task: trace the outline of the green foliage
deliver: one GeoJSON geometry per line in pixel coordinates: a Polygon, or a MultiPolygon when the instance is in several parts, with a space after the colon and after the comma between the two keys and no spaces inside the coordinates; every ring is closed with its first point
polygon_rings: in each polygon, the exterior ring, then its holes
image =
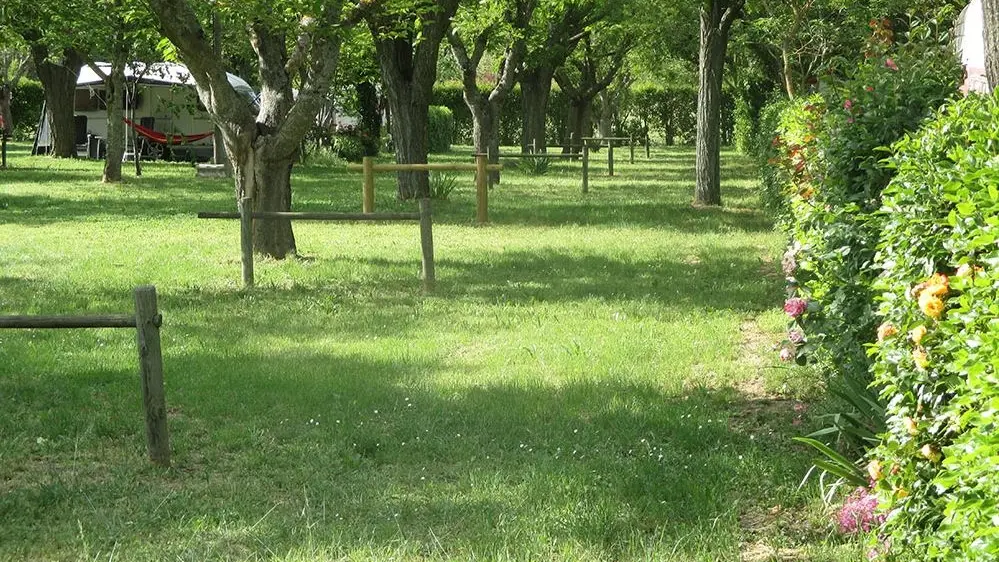
{"type": "MultiPolygon", "coordinates": [[[[644,129],[661,137],[666,145],[692,145],[696,138],[697,87],[691,86],[664,86],[658,83],[640,83],[633,86],[621,109],[621,113],[636,126],[623,128],[626,134],[635,134],[636,138],[642,138],[644,129]]],[[[723,94],[721,129],[723,142],[730,143],[733,138],[735,107],[734,99],[729,94],[723,94]]]]}
{"type": "Polygon", "coordinates": [[[524,166],[527,173],[533,176],[538,176],[547,174],[549,172],[552,162],[552,158],[545,156],[541,157],[525,158],[524,166]]]}
{"type": "Polygon", "coordinates": [[[898,174],[887,189],[879,223],[882,233],[877,262],[881,272],[876,285],[884,339],[873,348],[875,380],[889,405],[887,434],[871,456],[886,469],[878,487],[884,507],[893,513],[887,524],[898,558],[917,557],[929,560],[994,560],[999,551],[999,477],[996,472],[996,456],[999,452],[999,247],[999,167],[999,100],[975,96],[946,105],[918,135],[909,136],[895,145],[890,167],[898,174]]]}
{"type": "MultiPolygon", "coordinates": [[[[461,82],[438,82],[434,87],[432,104],[448,107],[453,112],[455,121],[455,128],[453,142],[472,145],[473,124],[472,115],[463,98],[463,88],[461,82]]],[[[501,146],[519,145],[522,125],[522,96],[520,86],[516,85],[508,94],[502,106],[499,129],[501,146]]],[[[558,87],[553,85],[548,107],[547,118],[548,144],[560,144],[565,136],[565,122],[568,109],[567,100],[558,87]]],[[[480,88],[480,93],[487,94],[491,89],[483,84],[480,88]]]]}
{"type": "Polygon", "coordinates": [[[34,80],[22,79],[12,91],[11,106],[11,112],[14,125],[13,136],[15,140],[32,140],[38,123],[44,101],[44,91],[40,83],[34,80]]]}
{"type": "Polygon", "coordinates": [[[780,97],[765,106],[762,110],[751,139],[744,150],[757,161],[760,174],[760,200],[762,206],[778,225],[789,227],[792,221],[791,202],[797,194],[807,198],[813,188],[810,181],[806,179],[806,163],[814,158],[816,134],[820,125],[822,101],[820,96],[814,95],[804,99],[790,100],[785,97],[780,97]]]}
{"type": "Polygon", "coordinates": [[[792,170],[794,196],[790,202],[793,216],[789,229],[795,243],[797,268],[792,278],[792,293],[809,302],[809,310],[796,321],[808,336],[811,358],[827,364],[831,372],[853,377],[867,376],[869,363],[864,346],[874,341],[875,323],[872,282],[877,273],[871,268],[880,228],[873,214],[880,206],[880,194],[894,173],[882,165],[886,146],[914,129],[956,90],[962,72],[950,48],[931,36],[920,36],[900,46],[892,45],[889,30],[878,28],[863,61],[846,79],[829,81],[822,91],[826,109],[812,143],[786,144],[786,168],[792,170]]]}
{"type": "Polygon", "coordinates": [[[448,172],[437,171],[431,173],[429,177],[430,189],[430,198],[440,200],[448,200],[450,196],[455,190],[458,184],[458,178],[454,173],[448,172]]]}
{"type": "Polygon", "coordinates": [[[347,162],[360,162],[365,154],[365,144],[356,132],[350,133],[338,133],[333,136],[331,148],[333,153],[347,162]]]}
{"type": "Polygon", "coordinates": [[[449,108],[442,106],[432,106],[429,108],[428,123],[428,149],[430,153],[443,153],[449,151],[454,136],[455,122],[453,113],[449,108]]]}

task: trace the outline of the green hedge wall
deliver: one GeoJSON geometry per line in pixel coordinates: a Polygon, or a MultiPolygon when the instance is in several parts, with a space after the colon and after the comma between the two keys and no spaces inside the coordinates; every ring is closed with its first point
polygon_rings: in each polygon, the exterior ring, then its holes
{"type": "Polygon", "coordinates": [[[429,108],[428,131],[428,147],[430,153],[443,153],[449,151],[454,136],[455,126],[455,120],[453,112],[447,107],[443,106],[432,106],[429,108]]]}
{"type": "Polygon", "coordinates": [[[22,79],[18,85],[13,89],[11,109],[14,126],[14,138],[18,140],[31,140],[37,127],[44,100],[44,91],[40,83],[32,80],[22,79]]]}

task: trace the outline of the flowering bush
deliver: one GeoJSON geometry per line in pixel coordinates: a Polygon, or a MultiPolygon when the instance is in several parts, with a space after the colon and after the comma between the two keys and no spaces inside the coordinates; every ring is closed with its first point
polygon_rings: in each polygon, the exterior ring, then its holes
{"type": "Polygon", "coordinates": [[[877,488],[884,509],[892,513],[886,523],[894,557],[930,560],[994,560],[999,550],[999,481],[995,459],[999,452],[999,196],[999,104],[995,98],[973,97],[947,105],[921,133],[898,142],[891,164],[897,175],[886,191],[879,227],[883,238],[876,259],[881,272],[876,283],[883,336],[873,349],[875,381],[888,405],[887,430],[879,447],[872,452],[873,462],[891,468],[878,475],[877,488]]]}

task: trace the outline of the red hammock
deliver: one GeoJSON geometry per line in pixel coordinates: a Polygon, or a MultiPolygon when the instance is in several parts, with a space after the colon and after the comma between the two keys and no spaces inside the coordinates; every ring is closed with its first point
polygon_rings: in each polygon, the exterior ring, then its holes
{"type": "Polygon", "coordinates": [[[147,128],[133,122],[126,118],[122,120],[134,129],[140,135],[155,143],[161,144],[176,145],[188,144],[212,136],[213,132],[200,133],[189,135],[164,133],[147,128]]]}

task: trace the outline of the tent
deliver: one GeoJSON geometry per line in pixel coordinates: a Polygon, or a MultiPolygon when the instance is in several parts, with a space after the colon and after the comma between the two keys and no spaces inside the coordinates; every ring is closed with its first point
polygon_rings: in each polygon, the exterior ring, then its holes
{"type": "MultiPolygon", "coordinates": [[[[161,62],[152,64],[134,63],[126,65],[125,74],[131,105],[127,100],[125,107],[127,146],[131,146],[133,135],[137,133],[141,140],[139,145],[143,153],[157,157],[165,152],[177,159],[208,160],[212,153],[211,133],[213,126],[205,109],[198,99],[194,80],[185,65],[161,62]]],[[[77,124],[77,138],[78,152],[82,151],[91,157],[103,157],[100,148],[107,133],[107,119],[103,78],[89,66],[84,66],[78,76],[74,105],[77,124]]],[[[43,106],[32,154],[46,153],[50,147],[51,139],[47,113],[43,106]]],[[[236,91],[251,100],[256,100],[256,93],[244,79],[228,73],[228,80],[236,91]]],[[[110,73],[110,63],[96,63],[104,74],[110,73]]]]}

